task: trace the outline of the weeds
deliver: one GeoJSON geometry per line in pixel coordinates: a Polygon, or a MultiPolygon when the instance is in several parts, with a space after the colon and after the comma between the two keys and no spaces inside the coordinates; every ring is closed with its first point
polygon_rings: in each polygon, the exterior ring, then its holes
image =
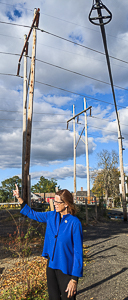
{"type": "Polygon", "coordinates": [[[30,256],[34,250],[39,248],[41,252],[43,247],[44,231],[44,224],[37,223],[39,224],[34,228],[35,223],[30,220],[25,219],[27,218],[22,218],[22,222],[20,217],[17,222],[13,215],[8,211],[13,220],[15,224],[16,229],[12,234],[8,233],[8,238],[3,238],[4,250],[12,254],[12,257],[18,258],[18,261],[14,265],[13,269],[7,269],[6,272],[1,275],[1,286],[0,290],[1,292],[0,296],[0,300],[5,300],[9,299],[14,300],[22,300],[26,299],[37,300],[46,300],[48,299],[46,275],[46,268],[47,260],[42,257],[35,257],[31,260],[30,256]],[[43,236],[38,231],[38,227],[42,227],[43,231],[43,236]]]}
{"type": "Polygon", "coordinates": [[[19,299],[17,300],[26,299],[36,299],[40,300],[44,299],[48,299],[47,287],[46,280],[46,264],[47,264],[46,260],[42,257],[34,257],[32,261],[24,261],[24,263],[19,262],[15,263],[14,268],[9,270],[8,269],[8,274],[4,275],[3,278],[2,286],[1,291],[0,300],[5,300],[10,298],[11,300],[19,299]]]}

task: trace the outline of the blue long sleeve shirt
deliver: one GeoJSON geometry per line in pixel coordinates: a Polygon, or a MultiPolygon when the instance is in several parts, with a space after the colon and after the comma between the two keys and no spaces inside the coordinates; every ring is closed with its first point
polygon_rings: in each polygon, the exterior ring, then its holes
{"type": "Polygon", "coordinates": [[[60,213],[55,210],[47,212],[37,212],[32,209],[26,204],[25,205],[20,212],[24,215],[28,216],[31,219],[41,222],[47,223],[45,235],[44,245],[42,255],[47,258],[50,257],[49,263],[49,267],[55,269],[60,269],[63,273],[68,274],[73,276],[82,277],[83,275],[83,240],[82,227],[81,223],[77,217],[70,214],[65,214],[61,220],[60,213]]]}

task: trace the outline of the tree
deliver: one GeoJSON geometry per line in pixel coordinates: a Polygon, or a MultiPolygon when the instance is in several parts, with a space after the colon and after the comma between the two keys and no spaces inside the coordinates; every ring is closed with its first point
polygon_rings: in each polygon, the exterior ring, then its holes
{"type": "Polygon", "coordinates": [[[0,203],[2,203],[7,202],[8,196],[8,192],[1,187],[0,188],[0,203]]]}
{"type": "Polygon", "coordinates": [[[95,174],[94,179],[92,191],[94,194],[98,194],[98,192],[101,196],[105,195],[105,198],[107,202],[109,196],[111,196],[113,198],[119,196],[119,174],[120,174],[118,170],[118,156],[116,152],[114,151],[110,152],[107,150],[102,150],[98,155],[98,167],[101,169],[99,169],[97,174],[95,174]]]}
{"type": "Polygon", "coordinates": [[[45,177],[41,176],[39,182],[36,184],[32,186],[31,191],[34,193],[42,193],[55,192],[55,188],[57,185],[57,181],[55,179],[51,178],[51,180],[46,179],[45,177]]]}
{"type": "Polygon", "coordinates": [[[17,184],[19,188],[20,193],[21,191],[21,179],[17,176],[12,176],[14,177],[5,180],[1,182],[2,184],[2,186],[0,188],[0,202],[9,202],[13,200],[13,191],[15,188],[15,184],[17,184]]]}

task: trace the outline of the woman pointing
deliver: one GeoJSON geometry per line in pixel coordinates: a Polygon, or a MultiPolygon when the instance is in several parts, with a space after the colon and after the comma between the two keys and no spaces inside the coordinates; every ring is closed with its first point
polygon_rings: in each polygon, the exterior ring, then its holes
{"type": "Polygon", "coordinates": [[[30,208],[23,200],[19,194],[19,190],[16,184],[16,190],[13,191],[13,195],[17,198],[21,205],[21,213],[31,219],[41,222],[47,223],[45,235],[44,245],[43,249],[42,256],[48,259],[47,270],[47,281],[49,297],[49,300],[65,300],[69,298],[72,300],[76,300],[77,285],[79,277],[82,277],[83,273],[83,242],[82,227],[81,223],[78,218],[74,216],[75,212],[75,206],[74,206],[72,194],[66,189],[58,191],[55,196],[55,202],[54,200],[55,209],[54,211],[44,212],[37,212],[30,208]]]}

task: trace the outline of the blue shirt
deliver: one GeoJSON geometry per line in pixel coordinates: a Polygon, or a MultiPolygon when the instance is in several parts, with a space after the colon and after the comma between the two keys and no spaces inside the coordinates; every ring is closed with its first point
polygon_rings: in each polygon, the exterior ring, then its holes
{"type": "Polygon", "coordinates": [[[31,219],[41,222],[47,223],[45,235],[44,245],[42,255],[43,256],[50,259],[49,263],[49,267],[55,269],[60,269],[63,273],[79,277],[83,277],[83,240],[82,227],[81,223],[77,217],[70,214],[63,215],[62,220],[59,212],[56,212],[56,210],[47,212],[37,212],[32,209],[26,204],[21,210],[22,214],[27,216],[31,219]]]}

